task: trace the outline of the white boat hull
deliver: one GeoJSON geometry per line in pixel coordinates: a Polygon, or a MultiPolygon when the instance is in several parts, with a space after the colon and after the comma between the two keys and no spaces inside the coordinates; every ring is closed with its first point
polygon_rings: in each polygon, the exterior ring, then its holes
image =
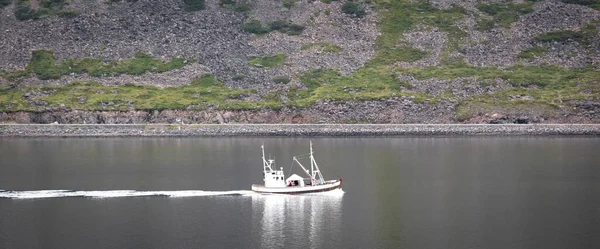
{"type": "Polygon", "coordinates": [[[342,180],[341,179],[337,180],[333,180],[327,181],[323,184],[314,186],[307,186],[299,187],[301,186],[285,187],[266,187],[263,185],[258,185],[256,184],[252,185],[252,191],[260,193],[281,194],[300,194],[322,192],[329,191],[337,189],[341,189],[342,185],[342,180]]]}

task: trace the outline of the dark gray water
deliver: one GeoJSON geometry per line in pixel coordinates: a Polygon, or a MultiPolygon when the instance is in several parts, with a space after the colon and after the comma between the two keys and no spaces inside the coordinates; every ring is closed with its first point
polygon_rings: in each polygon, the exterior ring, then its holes
{"type": "Polygon", "coordinates": [[[307,153],[308,138],[176,138],[44,139],[0,139],[0,190],[0,212],[0,248],[350,248],[600,248],[600,137],[462,137],[440,138],[313,138],[316,156],[326,179],[334,179],[340,176],[344,179],[343,192],[306,196],[265,196],[248,192],[251,184],[261,182],[260,144],[264,142],[268,151],[288,173],[292,156],[307,153]]]}

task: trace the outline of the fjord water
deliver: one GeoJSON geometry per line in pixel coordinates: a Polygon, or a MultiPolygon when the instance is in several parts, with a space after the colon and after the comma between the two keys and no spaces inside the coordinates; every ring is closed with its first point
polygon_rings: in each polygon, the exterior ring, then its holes
{"type": "MultiPolygon", "coordinates": [[[[600,137],[399,137],[395,138],[313,138],[316,157],[326,179],[344,178],[343,192],[302,196],[258,195],[248,191],[251,184],[262,182],[260,146],[263,142],[268,152],[288,174],[292,156],[307,153],[309,139],[302,138],[80,138],[0,139],[0,190],[0,221],[0,248],[361,248],[600,248],[600,137]]],[[[292,170],[301,173],[296,165],[292,170]]]]}

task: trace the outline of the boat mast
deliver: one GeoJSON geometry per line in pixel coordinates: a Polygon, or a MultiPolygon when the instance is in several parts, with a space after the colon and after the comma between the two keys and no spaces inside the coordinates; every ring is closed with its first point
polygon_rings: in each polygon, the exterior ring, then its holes
{"type": "Polygon", "coordinates": [[[297,159],[300,158],[305,158],[306,155],[297,157],[297,156],[293,157],[293,161],[295,161],[304,171],[310,178],[312,183],[313,182],[316,184],[322,184],[324,183],[324,179],[317,164],[315,159],[314,158],[312,147],[312,141],[310,141],[310,152],[309,156],[310,160],[310,170],[305,168],[303,164],[297,159]]]}
{"type": "Polygon", "coordinates": [[[319,184],[323,184],[324,183],[324,179],[317,164],[315,158],[314,160],[312,145],[312,141],[310,141],[310,151],[311,169],[311,178],[317,180],[318,185],[319,184]]]}
{"type": "Polygon", "coordinates": [[[265,144],[261,145],[262,153],[263,168],[265,173],[273,171],[271,167],[274,161],[275,160],[269,159],[268,162],[265,158],[264,145],[265,144]]]}

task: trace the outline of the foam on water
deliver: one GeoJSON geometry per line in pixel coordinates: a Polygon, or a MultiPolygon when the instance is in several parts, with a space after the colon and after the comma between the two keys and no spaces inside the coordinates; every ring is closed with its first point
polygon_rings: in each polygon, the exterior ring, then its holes
{"type": "Polygon", "coordinates": [[[310,195],[310,196],[314,195],[319,196],[326,196],[339,197],[343,196],[345,192],[341,189],[337,189],[333,190],[324,192],[313,193],[307,194],[305,195],[310,195]]]}
{"type": "Polygon", "coordinates": [[[241,195],[243,196],[256,194],[249,190],[217,191],[189,190],[167,191],[147,191],[125,190],[86,191],[60,190],[36,190],[34,191],[0,191],[0,198],[21,199],[53,198],[68,197],[79,197],[102,198],[133,197],[147,197],[152,196],[175,197],[187,197],[210,196],[241,195]]]}
{"type": "MultiPolygon", "coordinates": [[[[249,190],[214,191],[192,190],[162,191],[148,191],[126,190],[113,190],[91,191],[58,190],[46,190],[24,191],[12,191],[0,190],[0,198],[17,199],[31,199],[50,198],[73,197],[104,198],[133,197],[149,197],[153,196],[172,197],[191,197],[214,196],[229,196],[234,195],[243,196],[262,195],[249,190]]],[[[338,197],[343,196],[344,191],[340,189],[337,189],[332,191],[307,194],[303,194],[300,196],[329,196],[338,197]]]]}

